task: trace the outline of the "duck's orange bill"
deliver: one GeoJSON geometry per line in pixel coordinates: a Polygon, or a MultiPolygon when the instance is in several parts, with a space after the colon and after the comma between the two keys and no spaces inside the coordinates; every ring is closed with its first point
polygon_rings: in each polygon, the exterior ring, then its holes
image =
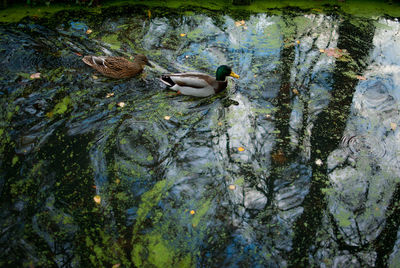
{"type": "Polygon", "coordinates": [[[232,71],[231,70],[230,76],[231,76],[235,78],[240,78],[240,76],[232,71]]]}

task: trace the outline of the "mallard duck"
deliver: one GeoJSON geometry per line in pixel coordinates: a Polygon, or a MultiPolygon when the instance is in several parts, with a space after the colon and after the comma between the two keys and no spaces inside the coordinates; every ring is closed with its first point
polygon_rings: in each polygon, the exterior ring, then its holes
{"type": "Polygon", "coordinates": [[[102,74],[109,77],[116,78],[129,78],[137,75],[143,71],[145,65],[153,67],[149,62],[146,56],[142,55],[137,55],[133,61],[130,61],[122,57],[100,56],[84,56],[83,62],[95,69],[102,74]]]}
{"type": "Polygon", "coordinates": [[[233,72],[231,68],[225,65],[222,65],[217,68],[216,74],[216,78],[214,78],[209,75],[201,73],[178,73],[168,74],[162,75],[161,80],[164,83],[173,90],[177,91],[178,94],[188,95],[192,96],[201,97],[206,97],[220,92],[226,88],[228,83],[226,77],[231,76],[237,78],[240,76],[233,72]]]}

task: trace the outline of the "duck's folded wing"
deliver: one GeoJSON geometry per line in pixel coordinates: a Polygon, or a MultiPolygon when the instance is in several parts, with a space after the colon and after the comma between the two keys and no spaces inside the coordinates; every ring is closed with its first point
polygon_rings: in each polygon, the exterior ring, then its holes
{"type": "Polygon", "coordinates": [[[92,66],[101,66],[107,68],[107,66],[106,61],[107,57],[101,56],[86,56],[82,59],[87,65],[92,66]]]}
{"type": "Polygon", "coordinates": [[[168,75],[174,83],[182,87],[202,88],[207,87],[213,84],[214,78],[208,75],[203,74],[199,73],[178,73],[174,74],[170,74],[168,75]]]}
{"type": "Polygon", "coordinates": [[[84,62],[89,65],[93,67],[97,66],[98,67],[103,68],[107,68],[115,70],[118,69],[122,69],[120,65],[122,61],[123,62],[127,60],[121,57],[117,57],[99,56],[85,56],[83,59],[84,62]]]}

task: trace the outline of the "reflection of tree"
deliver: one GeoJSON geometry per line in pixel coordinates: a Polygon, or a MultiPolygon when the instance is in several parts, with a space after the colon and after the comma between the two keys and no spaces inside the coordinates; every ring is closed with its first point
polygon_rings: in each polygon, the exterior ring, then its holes
{"type": "Polygon", "coordinates": [[[379,236],[373,241],[373,243],[376,249],[377,254],[376,267],[383,267],[387,265],[386,263],[389,256],[392,251],[394,246],[397,239],[397,235],[400,224],[400,208],[399,204],[400,196],[400,184],[398,184],[394,192],[390,203],[387,209],[386,217],[386,224],[379,236]]]}
{"type": "MultiPolygon", "coordinates": [[[[281,56],[282,62],[280,70],[281,78],[281,84],[276,101],[277,109],[275,119],[277,123],[276,128],[279,130],[277,136],[278,141],[272,150],[271,155],[273,164],[270,177],[268,181],[269,185],[268,205],[269,207],[274,199],[272,190],[274,182],[273,178],[281,177],[281,165],[285,164],[287,157],[290,153],[290,147],[287,139],[289,136],[289,126],[290,116],[292,109],[290,104],[291,98],[291,87],[290,80],[291,74],[290,70],[295,58],[294,46],[290,45],[285,45],[281,51],[281,56]]],[[[286,14],[282,18],[286,28],[291,29],[295,32],[296,25],[294,23],[290,14],[286,14]]],[[[295,38],[291,35],[289,36],[282,36],[286,44],[293,44],[295,38]]]]}
{"type": "MultiPolygon", "coordinates": [[[[374,28],[370,22],[366,22],[355,26],[350,20],[344,20],[339,27],[338,47],[347,49],[353,61],[337,61],[333,75],[333,88],[329,105],[319,114],[314,124],[313,131],[311,137],[311,156],[310,160],[313,168],[312,177],[312,181],[309,193],[303,202],[304,212],[295,223],[295,235],[293,241],[293,250],[290,255],[290,266],[296,267],[301,266],[307,266],[309,263],[308,259],[310,247],[314,245],[317,232],[321,225],[323,213],[326,207],[325,197],[321,189],[326,186],[327,176],[327,168],[326,161],[329,154],[338,146],[344,130],[349,113],[355,88],[358,82],[355,78],[347,76],[346,73],[353,72],[357,74],[362,72],[365,67],[361,62],[367,57],[372,44],[374,28]],[[321,166],[314,163],[315,159],[321,159],[323,163],[321,166]]],[[[348,248],[344,242],[339,240],[339,245],[348,248]]]]}

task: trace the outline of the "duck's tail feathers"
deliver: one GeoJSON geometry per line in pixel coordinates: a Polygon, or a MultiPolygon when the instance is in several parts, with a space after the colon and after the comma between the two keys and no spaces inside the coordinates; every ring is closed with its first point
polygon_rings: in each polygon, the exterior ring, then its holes
{"type": "Polygon", "coordinates": [[[160,81],[167,85],[168,87],[172,87],[176,84],[175,83],[170,77],[171,76],[166,75],[162,75],[160,79],[160,81]]]}
{"type": "Polygon", "coordinates": [[[86,64],[90,66],[93,66],[93,63],[92,56],[84,56],[82,59],[82,61],[86,64]]]}

